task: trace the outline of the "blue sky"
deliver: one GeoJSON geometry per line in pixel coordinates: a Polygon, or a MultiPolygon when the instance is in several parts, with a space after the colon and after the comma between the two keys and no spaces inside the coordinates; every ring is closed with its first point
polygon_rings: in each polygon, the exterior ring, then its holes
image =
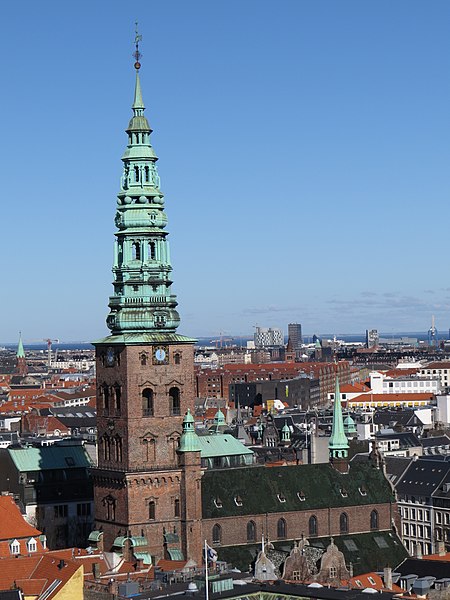
{"type": "Polygon", "coordinates": [[[0,341],[15,341],[19,329],[27,342],[48,337],[69,340],[92,340],[104,335],[111,276],[115,205],[134,84],[133,53],[134,20],[138,19],[143,37],[141,81],[168,212],[174,283],[182,319],[181,334],[214,337],[219,333],[250,334],[254,325],[287,327],[287,322],[300,321],[306,332],[357,332],[373,327],[383,331],[427,330],[433,313],[440,332],[450,327],[450,282],[448,276],[450,164],[450,5],[449,1],[327,0],[216,0],[121,2],[109,0],[67,2],[26,1],[4,4],[0,29],[2,85],[0,118],[2,181],[2,315],[0,341]]]}

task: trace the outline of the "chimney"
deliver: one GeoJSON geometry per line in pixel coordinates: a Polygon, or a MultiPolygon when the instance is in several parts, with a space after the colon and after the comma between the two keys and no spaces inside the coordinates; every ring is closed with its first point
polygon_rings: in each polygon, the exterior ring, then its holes
{"type": "Polygon", "coordinates": [[[393,589],[392,588],[392,568],[390,567],[385,567],[384,569],[384,573],[383,577],[384,581],[384,587],[389,590],[393,589]]]}
{"type": "Polygon", "coordinates": [[[66,565],[65,561],[62,559],[61,558],[58,564],[58,569],[63,569],[66,565]]]}
{"type": "Polygon", "coordinates": [[[422,551],[420,543],[417,543],[416,546],[416,558],[418,559],[422,559],[422,551]]]}
{"type": "Polygon", "coordinates": [[[436,546],[437,554],[440,556],[445,556],[446,554],[446,550],[444,541],[438,541],[436,546]]]}

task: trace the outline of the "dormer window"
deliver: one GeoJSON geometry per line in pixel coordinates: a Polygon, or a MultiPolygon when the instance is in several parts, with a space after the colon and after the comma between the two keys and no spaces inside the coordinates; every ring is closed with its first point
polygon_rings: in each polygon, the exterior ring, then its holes
{"type": "Polygon", "coordinates": [[[367,491],[364,486],[362,486],[358,488],[360,493],[362,496],[366,496],[367,495],[367,491]]]}
{"type": "Polygon", "coordinates": [[[20,554],[20,542],[16,539],[11,542],[10,547],[11,554],[20,554]]]}
{"type": "Polygon", "coordinates": [[[279,501],[279,502],[284,503],[286,502],[286,498],[283,493],[279,493],[278,495],[277,493],[277,497],[279,501]]]}
{"type": "Polygon", "coordinates": [[[299,491],[301,492],[297,492],[297,496],[299,500],[303,502],[304,500],[305,502],[306,497],[303,491],[299,491]]]}
{"type": "Polygon", "coordinates": [[[34,538],[30,538],[27,543],[27,549],[29,553],[38,551],[37,550],[37,543],[35,539],[34,538]]]}
{"type": "Polygon", "coordinates": [[[345,488],[340,488],[340,492],[342,497],[345,498],[349,497],[348,496],[348,494],[345,488]]]}
{"type": "Polygon", "coordinates": [[[214,503],[216,507],[216,508],[221,509],[223,506],[221,499],[218,497],[214,499],[214,503]]]}
{"type": "Polygon", "coordinates": [[[241,507],[243,504],[243,502],[240,496],[239,495],[234,497],[234,501],[236,505],[236,506],[241,507]]]}

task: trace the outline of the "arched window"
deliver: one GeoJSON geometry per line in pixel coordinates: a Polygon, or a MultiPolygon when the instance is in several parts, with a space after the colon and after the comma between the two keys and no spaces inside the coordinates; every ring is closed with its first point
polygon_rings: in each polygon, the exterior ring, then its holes
{"type": "Polygon", "coordinates": [[[314,515],[310,517],[309,522],[309,535],[312,536],[317,536],[318,534],[318,524],[316,516],[315,517],[314,515]]]}
{"type": "Polygon", "coordinates": [[[141,250],[140,243],[138,242],[133,242],[132,245],[132,260],[141,260],[141,250]]]}
{"type": "Polygon", "coordinates": [[[104,507],[106,508],[106,519],[110,521],[114,521],[115,519],[116,501],[112,496],[108,495],[108,496],[104,498],[102,502],[104,507]]]}
{"type": "Polygon", "coordinates": [[[287,530],[286,523],[285,519],[281,518],[278,520],[277,527],[277,537],[280,538],[286,538],[287,534],[287,530]]]}
{"type": "Polygon", "coordinates": [[[220,525],[216,523],[213,527],[212,532],[212,540],[213,544],[220,544],[222,539],[222,530],[220,525]]]}
{"type": "Polygon", "coordinates": [[[175,498],[174,503],[174,516],[176,517],[180,517],[180,500],[179,498],[175,498]]]}
{"type": "Polygon", "coordinates": [[[149,503],[148,508],[149,506],[149,513],[148,511],[149,516],[149,520],[155,520],[156,516],[156,505],[155,501],[151,500],[149,503]]]}
{"type": "Polygon", "coordinates": [[[105,384],[102,389],[103,389],[103,396],[104,408],[107,412],[109,409],[109,404],[110,400],[109,387],[105,384]]]}
{"type": "Polygon", "coordinates": [[[151,260],[155,260],[156,258],[156,246],[154,241],[150,241],[148,245],[149,256],[151,260]]]}
{"type": "Polygon", "coordinates": [[[121,388],[119,384],[115,384],[114,389],[115,409],[120,412],[121,406],[121,388]]]}
{"type": "Polygon", "coordinates": [[[377,530],[379,527],[379,516],[377,511],[376,510],[372,510],[370,516],[370,526],[371,530],[377,530]]]}
{"type": "Polygon", "coordinates": [[[150,180],[150,170],[148,166],[145,166],[145,182],[149,182],[150,180]]]}
{"type": "Polygon", "coordinates": [[[181,355],[179,353],[175,353],[174,356],[174,364],[179,365],[181,362],[181,355]]]}
{"type": "Polygon", "coordinates": [[[114,441],[115,456],[115,460],[118,462],[122,462],[122,440],[120,436],[116,434],[114,441]]]}
{"type": "Polygon", "coordinates": [[[179,416],[181,414],[180,397],[180,392],[179,388],[175,387],[171,387],[169,391],[170,403],[170,411],[171,415],[175,416],[179,416]]]}
{"type": "Polygon", "coordinates": [[[140,181],[139,167],[137,166],[135,166],[134,169],[135,181],[138,182],[140,181]]]}
{"type": "Polygon", "coordinates": [[[142,393],[142,399],[143,417],[154,416],[154,397],[153,390],[149,388],[145,388],[142,393]]]}
{"type": "Polygon", "coordinates": [[[254,542],[256,539],[256,525],[254,521],[249,521],[247,524],[247,542],[254,542]]]}
{"type": "Polygon", "coordinates": [[[109,437],[110,436],[104,435],[101,439],[101,443],[103,451],[103,457],[106,461],[110,460],[111,456],[111,441],[109,437]]]}
{"type": "Polygon", "coordinates": [[[142,353],[140,356],[141,366],[146,366],[147,364],[148,357],[146,353],[142,353]]]}
{"type": "Polygon", "coordinates": [[[340,514],[340,533],[348,533],[349,529],[348,515],[345,512],[340,514]]]}

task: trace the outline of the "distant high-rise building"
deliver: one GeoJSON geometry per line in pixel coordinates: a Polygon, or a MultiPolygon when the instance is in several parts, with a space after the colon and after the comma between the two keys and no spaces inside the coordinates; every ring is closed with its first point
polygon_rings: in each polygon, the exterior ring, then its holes
{"type": "Polygon", "coordinates": [[[378,330],[374,329],[370,330],[366,330],[366,347],[368,348],[375,347],[379,345],[379,335],[378,330]]]}
{"type": "Polygon", "coordinates": [[[277,346],[283,346],[284,342],[283,333],[281,329],[277,328],[267,328],[256,326],[256,329],[254,335],[255,348],[265,348],[277,346]]]}
{"type": "Polygon", "coordinates": [[[302,329],[301,324],[297,323],[289,323],[288,326],[288,337],[290,341],[293,350],[297,350],[301,348],[302,342],[302,329]]]}

